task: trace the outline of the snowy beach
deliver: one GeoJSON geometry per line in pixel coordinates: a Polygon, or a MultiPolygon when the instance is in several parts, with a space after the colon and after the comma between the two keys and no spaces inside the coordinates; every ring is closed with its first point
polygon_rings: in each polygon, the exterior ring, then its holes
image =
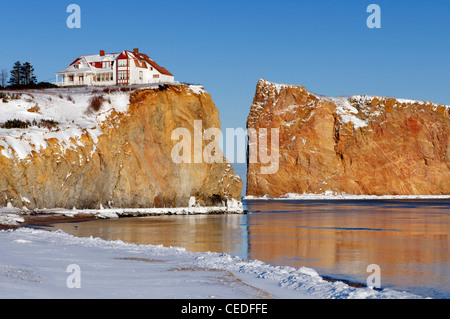
{"type": "Polygon", "coordinates": [[[61,231],[49,231],[26,228],[20,228],[16,230],[0,230],[0,298],[56,298],[128,298],[201,299],[220,298],[244,299],[269,298],[296,299],[347,298],[351,299],[380,298],[419,298],[413,294],[387,289],[379,291],[368,288],[356,288],[339,281],[333,282],[325,280],[312,269],[304,267],[273,266],[257,260],[246,260],[226,254],[206,252],[194,253],[178,247],[165,247],[158,245],[141,245],[125,243],[121,241],[107,241],[93,237],[80,238],[69,235],[61,231]]]}

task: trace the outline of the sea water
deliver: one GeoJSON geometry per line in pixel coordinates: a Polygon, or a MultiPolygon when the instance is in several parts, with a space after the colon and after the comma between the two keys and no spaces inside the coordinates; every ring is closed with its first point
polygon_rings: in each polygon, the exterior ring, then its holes
{"type": "Polygon", "coordinates": [[[450,261],[449,256],[450,200],[250,200],[243,203],[249,214],[217,215],[195,215],[138,217],[52,225],[51,229],[57,228],[77,236],[92,236],[110,240],[121,240],[132,243],[184,247],[188,250],[200,252],[209,251],[226,253],[246,259],[256,259],[275,265],[305,266],[313,268],[325,277],[364,284],[371,273],[367,271],[367,266],[375,264],[380,268],[381,288],[389,288],[414,293],[425,297],[450,298],[450,261]]]}

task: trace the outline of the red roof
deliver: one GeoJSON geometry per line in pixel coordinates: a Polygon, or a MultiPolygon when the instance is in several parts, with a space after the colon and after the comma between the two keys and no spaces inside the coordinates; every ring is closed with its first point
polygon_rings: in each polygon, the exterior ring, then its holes
{"type": "Polygon", "coordinates": [[[149,58],[146,54],[130,52],[131,53],[139,59],[147,62],[148,63],[162,74],[173,76],[168,70],[163,67],[159,66],[156,62],[149,58]]]}
{"type": "MultiPolygon", "coordinates": [[[[137,51],[133,52],[125,50],[119,55],[118,55],[116,59],[125,58],[124,54],[122,53],[126,52],[130,55],[135,58],[135,64],[137,67],[146,68],[146,66],[144,62],[146,62],[162,74],[170,76],[174,76],[165,68],[160,66],[147,55],[142,53],[140,53],[137,51]]],[[[91,65],[97,68],[101,68],[101,62],[93,62],[93,65],[91,62],[91,65]]],[[[80,60],[83,56],[78,58],[69,65],[72,65],[80,60]]]]}

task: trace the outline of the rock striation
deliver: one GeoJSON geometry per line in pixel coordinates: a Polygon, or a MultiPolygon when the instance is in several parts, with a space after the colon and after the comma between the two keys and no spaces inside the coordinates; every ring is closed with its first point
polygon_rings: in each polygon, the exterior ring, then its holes
{"type": "MultiPolygon", "coordinates": [[[[172,148],[179,141],[171,139],[174,128],[184,128],[193,134],[194,120],[201,120],[204,128],[213,127],[220,128],[219,113],[210,96],[200,87],[179,84],[126,90],[115,88],[101,90],[82,88],[45,90],[41,92],[26,91],[21,93],[19,98],[4,101],[0,106],[4,112],[0,122],[20,116],[25,120],[52,119],[59,124],[50,128],[32,126],[28,128],[0,129],[0,206],[32,209],[49,208],[81,209],[122,208],[213,206],[224,206],[229,201],[240,201],[242,182],[225,158],[222,163],[175,163],[171,157],[172,148]],[[101,96],[100,111],[90,110],[89,103],[93,96],[101,96]]],[[[202,148],[209,141],[203,140],[202,148]]]]}
{"type": "Polygon", "coordinates": [[[337,97],[328,97],[311,93],[302,86],[278,84],[261,79],[257,84],[256,92],[247,121],[247,129],[279,128],[279,168],[274,174],[260,174],[261,163],[248,163],[246,196],[282,197],[288,194],[322,194],[387,195],[450,195],[450,107],[429,102],[374,96],[361,95],[337,97]]]}

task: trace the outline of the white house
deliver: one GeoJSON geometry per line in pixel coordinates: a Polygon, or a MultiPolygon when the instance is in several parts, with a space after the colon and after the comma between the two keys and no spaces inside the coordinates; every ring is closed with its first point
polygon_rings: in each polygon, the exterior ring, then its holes
{"type": "Polygon", "coordinates": [[[160,66],[145,54],[141,53],[135,48],[132,52],[125,50],[120,53],[111,53],[105,54],[105,50],[100,50],[99,54],[93,55],[84,55],[78,58],[74,61],[66,68],[56,74],[56,84],[62,86],[72,86],[81,85],[96,86],[119,85],[147,84],[156,83],[174,83],[174,77],[168,70],[160,66]]]}

